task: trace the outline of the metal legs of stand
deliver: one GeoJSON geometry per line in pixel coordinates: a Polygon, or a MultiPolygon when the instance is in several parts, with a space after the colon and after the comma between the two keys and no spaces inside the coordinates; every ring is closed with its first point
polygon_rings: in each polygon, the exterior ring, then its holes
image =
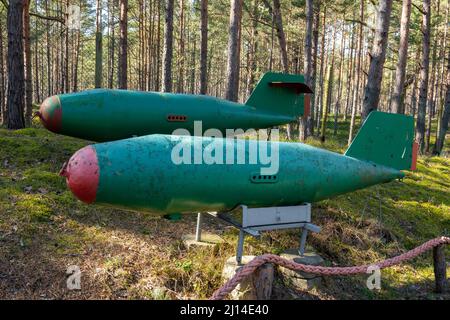
{"type": "Polygon", "coordinates": [[[245,233],[241,228],[239,231],[239,236],[238,240],[236,257],[236,261],[238,265],[241,264],[242,260],[243,250],[244,241],[245,233]]]}
{"type": "Polygon", "coordinates": [[[198,213],[197,216],[197,223],[196,230],[195,241],[200,242],[201,240],[201,235],[202,229],[201,231],[202,217],[202,213],[198,213]]]}
{"type": "Polygon", "coordinates": [[[300,241],[299,252],[300,256],[303,256],[305,252],[306,242],[308,231],[306,228],[302,228],[302,231],[300,241]]]}
{"type": "MultiPolygon", "coordinates": [[[[279,207],[249,208],[245,205],[241,205],[242,211],[242,217],[241,221],[236,221],[233,216],[226,213],[209,212],[207,213],[226,222],[239,229],[239,236],[237,245],[236,260],[238,264],[241,264],[242,260],[245,235],[259,236],[261,231],[265,231],[285,229],[300,228],[302,231],[299,242],[299,247],[298,251],[301,256],[305,254],[306,242],[309,231],[317,233],[320,232],[321,228],[311,223],[311,205],[307,203],[304,204],[295,206],[279,207]]],[[[197,242],[201,242],[202,224],[202,213],[197,213],[197,222],[195,238],[197,242]]]]}

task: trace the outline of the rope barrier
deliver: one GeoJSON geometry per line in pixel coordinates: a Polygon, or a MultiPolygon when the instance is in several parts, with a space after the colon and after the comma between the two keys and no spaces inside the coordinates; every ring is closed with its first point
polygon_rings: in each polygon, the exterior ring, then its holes
{"type": "Polygon", "coordinates": [[[210,300],[222,300],[244,279],[253,273],[257,268],[266,263],[272,263],[293,270],[322,275],[348,275],[366,273],[369,266],[376,266],[381,269],[393,266],[414,258],[429,250],[433,249],[434,247],[446,244],[450,244],[450,237],[439,237],[428,241],[421,245],[407,252],[395,257],[387,259],[377,263],[358,266],[346,267],[328,267],[299,264],[285,259],[277,255],[267,254],[256,257],[244,266],[239,269],[233,277],[229,280],[210,297],[210,300]]]}

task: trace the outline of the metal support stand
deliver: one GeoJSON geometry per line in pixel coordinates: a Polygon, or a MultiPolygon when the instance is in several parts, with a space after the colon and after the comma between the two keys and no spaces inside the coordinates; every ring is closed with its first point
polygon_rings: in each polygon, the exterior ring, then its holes
{"type": "Polygon", "coordinates": [[[245,234],[243,230],[241,228],[239,231],[239,236],[238,240],[237,249],[236,260],[238,265],[240,265],[242,261],[243,250],[245,234]]]}
{"type": "Polygon", "coordinates": [[[202,219],[202,213],[198,213],[197,216],[197,222],[196,231],[195,240],[196,242],[200,242],[201,240],[201,235],[202,229],[201,231],[202,219]]]}
{"type": "MultiPolygon", "coordinates": [[[[305,252],[307,236],[309,231],[319,233],[321,228],[311,223],[311,205],[308,203],[302,205],[281,207],[253,208],[249,208],[245,205],[241,205],[242,213],[242,219],[239,221],[232,217],[229,212],[222,213],[212,212],[207,213],[218,218],[239,229],[239,236],[237,245],[236,260],[239,265],[242,261],[245,234],[248,234],[258,238],[261,231],[266,231],[283,229],[298,228],[302,229],[299,244],[299,254],[303,256],[305,252]]],[[[201,241],[201,233],[202,213],[198,213],[197,219],[196,236],[196,241],[201,241]]]]}
{"type": "Polygon", "coordinates": [[[303,256],[305,251],[307,235],[308,234],[308,230],[304,228],[302,230],[300,241],[299,252],[300,256],[303,256]]]}

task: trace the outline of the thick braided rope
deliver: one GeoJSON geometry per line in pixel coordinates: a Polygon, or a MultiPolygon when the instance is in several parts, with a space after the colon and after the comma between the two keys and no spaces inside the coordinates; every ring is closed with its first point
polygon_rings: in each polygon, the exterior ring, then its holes
{"type": "Polygon", "coordinates": [[[395,257],[387,259],[377,263],[358,266],[346,267],[328,267],[299,264],[285,259],[277,255],[267,254],[256,257],[244,266],[239,269],[233,277],[229,280],[211,296],[210,300],[222,300],[245,278],[251,274],[262,265],[266,263],[273,263],[295,271],[301,271],[309,273],[324,275],[348,275],[366,273],[369,266],[376,266],[381,269],[393,266],[416,257],[427,251],[432,249],[434,247],[445,244],[450,244],[450,237],[439,237],[428,241],[421,245],[407,252],[395,257]]]}

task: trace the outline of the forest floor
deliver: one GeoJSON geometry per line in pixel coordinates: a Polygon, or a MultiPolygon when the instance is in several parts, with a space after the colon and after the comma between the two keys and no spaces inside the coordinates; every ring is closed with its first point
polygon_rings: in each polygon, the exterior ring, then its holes
{"type": "MultiPolygon", "coordinates": [[[[36,124],[31,128],[15,131],[0,128],[0,299],[163,299],[208,298],[221,284],[221,270],[226,259],[235,254],[237,231],[209,217],[205,218],[205,230],[222,236],[226,242],[212,247],[186,249],[180,238],[184,235],[195,231],[196,215],[185,215],[181,221],[171,221],[146,213],[139,213],[83,204],[75,199],[58,173],[63,163],[78,149],[86,145],[86,141],[55,135],[36,124]],[[75,264],[81,268],[81,290],[67,290],[67,267],[75,264]]],[[[330,266],[347,266],[370,263],[399,254],[437,236],[450,234],[450,169],[449,146],[447,141],[447,157],[420,157],[417,172],[408,174],[403,180],[377,186],[317,203],[313,207],[313,222],[322,227],[322,232],[309,236],[309,242],[330,266]]],[[[440,295],[433,293],[434,282],[431,252],[402,265],[382,270],[381,279],[381,290],[371,291],[366,287],[367,275],[340,277],[325,277],[320,288],[304,292],[276,282],[273,299],[450,299],[450,294],[440,295]]],[[[261,239],[248,238],[245,247],[245,254],[279,253],[298,244],[298,231],[266,232],[261,239]]],[[[340,124],[337,136],[331,136],[324,145],[312,138],[308,143],[342,153],[345,149],[348,124],[340,124]]],[[[450,251],[447,247],[446,252],[450,258],[450,251]]]]}

